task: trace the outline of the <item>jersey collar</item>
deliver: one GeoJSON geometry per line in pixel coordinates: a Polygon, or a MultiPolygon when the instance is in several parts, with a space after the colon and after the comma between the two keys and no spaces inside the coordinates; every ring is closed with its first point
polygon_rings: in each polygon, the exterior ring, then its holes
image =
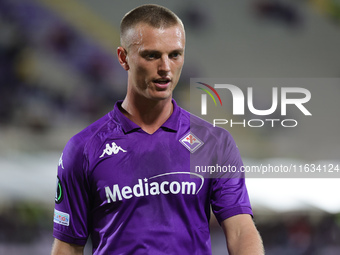
{"type": "MultiPolygon", "coordinates": [[[[141,130],[140,126],[139,126],[125,116],[120,110],[121,105],[123,101],[121,100],[122,101],[117,101],[112,112],[112,116],[115,121],[120,124],[125,134],[137,131],[137,130],[141,130]]],[[[180,108],[177,104],[173,98],[172,100],[173,108],[173,112],[169,118],[167,120],[161,127],[164,131],[178,131],[179,123],[180,112],[181,114],[180,108]]]]}

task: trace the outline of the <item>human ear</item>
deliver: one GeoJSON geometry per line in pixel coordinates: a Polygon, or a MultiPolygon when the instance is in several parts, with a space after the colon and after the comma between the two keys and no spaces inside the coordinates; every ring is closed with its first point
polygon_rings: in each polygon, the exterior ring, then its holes
{"type": "Polygon", "coordinates": [[[127,71],[129,70],[129,66],[127,60],[127,52],[124,48],[120,46],[120,47],[117,48],[117,54],[120,65],[127,71]]]}

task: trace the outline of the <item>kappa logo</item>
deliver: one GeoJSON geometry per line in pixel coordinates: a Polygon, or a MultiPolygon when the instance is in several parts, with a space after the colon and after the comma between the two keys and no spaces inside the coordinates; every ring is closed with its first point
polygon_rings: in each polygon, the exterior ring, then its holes
{"type": "Polygon", "coordinates": [[[127,151],[123,149],[114,142],[113,141],[110,147],[110,144],[106,144],[106,148],[104,149],[102,155],[98,158],[101,158],[105,156],[105,154],[109,155],[110,156],[113,154],[118,154],[120,151],[126,153],[124,152],[128,152],[127,151]]]}
{"type": "Polygon", "coordinates": [[[193,153],[200,147],[204,144],[200,139],[198,139],[191,131],[188,133],[183,137],[179,140],[191,153],[193,153]]]}
{"type": "Polygon", "coordinates": [[[60,157],[58,166],[59,166],[63,167],[61,168],[64,169],[63,162],[63,157],[62,159],[63,155],[63,152],[60,157]]]}

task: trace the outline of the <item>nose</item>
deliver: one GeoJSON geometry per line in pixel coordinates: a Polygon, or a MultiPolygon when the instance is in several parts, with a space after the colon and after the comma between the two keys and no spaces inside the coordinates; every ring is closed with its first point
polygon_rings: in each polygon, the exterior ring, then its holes
{"type": "Polygon", "coordinates": [[[170,72],[170,60],[168,56],[162,56],[160,59],[158,70],[159,74],[165,74],[169,72],[170,72]]]}

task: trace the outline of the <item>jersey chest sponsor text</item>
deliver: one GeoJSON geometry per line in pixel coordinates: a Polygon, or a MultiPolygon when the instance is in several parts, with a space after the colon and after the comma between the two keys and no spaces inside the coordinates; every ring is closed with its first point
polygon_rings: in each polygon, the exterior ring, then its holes
{"type": "Polygon", "coordinates": [[[105,187],[105,192],[107,203],[110,203],[118,201],[127,200],[136,197],[154,196],[172,194],[176,195],[180,194],[185,195],[197,195],[201,189],[204,183],[204,178],[200,175],[192,173],[186,172],[172,172],[170,173],[166,173],[142,179],[138,179],[136,184],[132,186],[126,186],[120,187],[119,184],[114,184],[112,187],[108,186],[105,187]],[[194,175],[200,178],[196,178],[196,182],[192,179],[187,180],[183,181],[174,179],[168,180],[165,178],[171,175],[194,175]],[[160,177],[163,180],[159,181],[160,177]]]}

